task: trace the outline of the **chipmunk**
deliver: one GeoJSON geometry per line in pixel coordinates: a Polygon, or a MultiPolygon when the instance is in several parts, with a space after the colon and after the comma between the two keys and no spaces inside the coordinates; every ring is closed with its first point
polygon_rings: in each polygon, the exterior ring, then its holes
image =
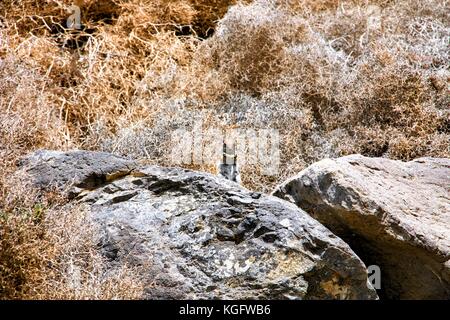
{"type": "Polygon", "coordinates": [[[228,143],[224,141],[223,144],[223,153],[222,162],[218,163],[218,168],[219,176],[223,177],[231,181],[241,184],[241,180],[240,176],[239,167],[237,163],[237,159],[236,150],[234,143],[228,143]]]}

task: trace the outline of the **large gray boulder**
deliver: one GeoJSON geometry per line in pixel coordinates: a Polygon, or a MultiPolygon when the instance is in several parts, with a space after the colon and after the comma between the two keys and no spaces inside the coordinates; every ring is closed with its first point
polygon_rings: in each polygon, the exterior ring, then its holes
{"type": "Polygon", "coordinates": [[[41,151],[27,157],[23,162],[23,170],[38,187],[62,186],[72,182],[72,188],[66,187],[62,190],[70,190],[75,200],[88,206],[100,230],[99,250],[108,258],[112,266],[124,263],[140,266],[148,280],[145,298],[216,299],[377,299],[376,292],[368,282],[365,265],[344,242],[319,223],[297,207],[283,200],[247,190],[236,184],[213,175],[175,168],[164,168],[153,166],[143,166],[103,153],[81,151],[67,152],[41,151]]]}
{"type": "Polygon", "coordinates": [[[36,187],[44,189],[58,189],[67,193],[70,197],[74,196],[84,190],[90,190],[121,177],[128,175],[137,164],[133,161],[127,160],[108,153],[79,151],[65,153],[57,151],[39,150],[22,159],[18,165],[23,168],[21,173],[25,173],[25,179],[30,175],[33,179],[33,183],[36,187]]]}
{"type": "Polygon", "coordinates": [[[450,159],[421,158],[410,162],[403,162],[380,158],[369,158],[358,155],[353,155],[333,160],[327,159],[314,164],[278,187],[273,194],[279,197],[290,201],[306,211],[347,242],[363,260],[368,265],[379,265],[382,272],[382,297],[410,299],[450,299],[450,159]]]}

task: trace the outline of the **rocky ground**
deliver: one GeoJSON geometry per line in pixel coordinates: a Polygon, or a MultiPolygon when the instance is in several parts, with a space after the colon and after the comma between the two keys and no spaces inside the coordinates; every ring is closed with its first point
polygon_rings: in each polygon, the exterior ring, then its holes
{"type": "Polygon", "coordinates": [[[124,262],[146,266],[143,272],[148,273],[149,284],[146,288],[146,298],[287,299],[376,299],[376,291],[367,283],[367,272],[363,263],[354,253],[349,246],[302,210],[284,200],[247,190],[236,184],[212,175],[182,169],[144,166],[104,153],[80,151],[68,152],[40,151],[25,159],[21,164],[37,186],[44,188],[55,186],[68,193],[74,201],[88,204],[95,220],[100,225],[99,248],[111,263],[111,268],[124,262]]]}
{"type": "Polygon", "coordinates": [[[277,188],[273,194],[297,204],[347,242],[366,263],[379,265],[382,271],[383,285],[382,295],[388,298],[415,299],[450,298],[450,159],[422,158],[409,162],[404,162],[378,158],[369,158],[358,155],[354,155],[332,160],[323,160],[309,167],[277,188]]]}
{"type": "Polygon", "coordinates": [[[450,7],[447,0],[295,0],[0,0],[0,299],[123,299],[173,297],[374,298],[365,283],[373,267],[381,268],[381,289],[376,289],[379,298],[448,298],[449,207],[450,75],[450,7]],[[217,178],[220,147],[212,147],[229,139],[235,140],[241,183],[247,190],[217,178]],[[21,183],[15,180],[18,161],[26,175],[21,183]],[[107,153],[72,152],[68,150],[87,150],[107,153]],[[235,272],[235,262],[246,264],[235,272]]]}
{"type": "Polygon", "coordinates": [[[97,235],[98,249],[107,258],[112,269],[123,263],[140,266],[147,281],[143,298],[270,299],[377,299],[378,295],[368,280],[367,265],[378,265],[382,272],[382,289],[377,292],[383,298],[450,299],[450,204],[449,200],[450,164],[448,159],[423,158],[407,163],[378,158],[368,158],[357,155],[316,163],[278,187],[272,196],[250,191],[236,184],[213,175],[177,168],[146,166],[105,153],[83,151],[63,152],[40,150],[21,160],[19,174],[42,190],[55,189],[69,196],[70,202],[87,205],[99,230],[97,235]]]}

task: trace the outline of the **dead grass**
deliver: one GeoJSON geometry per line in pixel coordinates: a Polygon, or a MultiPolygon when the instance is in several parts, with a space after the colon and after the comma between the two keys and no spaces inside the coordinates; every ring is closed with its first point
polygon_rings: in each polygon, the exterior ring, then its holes
{"type": "MultiPolygon", "coordinates": [[[[2,247],[9,246],[9,255],[20,261],[2,268],[2,297],[24,298],[57,297],[88,298],[134,296],[135,289],[123,290],[111,287],[110,279],[122,274],[103,277],[105,271],[89,250],[86,267],[93,275],[76,289],[61,290],[71,278],[67,262],[57,264],[50,269],[47,264],[62,255],[77,256],[78,245],[62,245],[72,237],[70,230],[62,235],[62,223],[81,223],[85,217],[82,210],[61,211],[61,205],[44,203],[47,218],[36,224],[32,218],[36,204],[45,201],[33,199],[23,204],[8,199],[21,197],[23,191],[11,189],[8,183],[16,162],[22,155],[37,148],[64,149],[79,148],[109,151],[163,165],[171,165],[172,133],[179,128],[193,129],[200,120],[203,128],[277,129],[280,133],[281,168],[276,177],[265,176],[260,165],[247,166],[242,169],[243,182],[249,188],[266,191],[308,165],[325,157],[336,157],[353,153],[407,160],[424,156],[449,157],[450,79],[449,63],[450,9],[444,0],[411,0],[401,1],[379,0],[305,0],[297,1],[275,0],[236,1],[232,0],[205,1],[201,0],[95,0],[75,1],[81,8],[86,33],[63,32],[61,28],[69,14],[64,10],[72,1],[3,0],[0,6],[0,189],[0,209],[7,218],[2,220],[2,247]],[[74,44],[78,38],[81,49],[62,48],[63,41],[74,44]]],[[[214,166],[206,164],[187,167],[214,172],[214,166]]]]}
{"type": "Polygon", "coordinates": [[[137,269],[126,266],[111,268],[97,249],[98,233],[86,208],[64,205],[65,201],[55,194],[39,195],[32,191],[31,187],[9,181],[7,185],[7,193],[2,189],[3,197],[0,209],[0,299],[137,299],[143,297],[143,281],[137,269]]]}

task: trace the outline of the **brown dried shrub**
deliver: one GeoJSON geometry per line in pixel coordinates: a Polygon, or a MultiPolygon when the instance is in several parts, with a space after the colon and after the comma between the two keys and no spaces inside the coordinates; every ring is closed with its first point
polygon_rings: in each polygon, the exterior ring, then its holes
{"type": "MultiPolygon", "coordinates": [[[[163,165],[171,165],[172,133],[179,128],[193,129],[196,120],[201,119],[203,128],[277,129],[280,134],[280,169],[277,176],[264,176],[261,164],[242,168],[244,186],[267,192],[286,178],[318,160],[353,153],[407,160],[424,156],[449,157],[450,122],[449,67],[449,8],[443,0],[418,1],[360,0],[260,0],[239,2],[232,0],[205,1],[201,0],[95,0],[75,1],[81,8],[85,34],[61,30],[69,14],[66,10],[72,1],[3,0],[0,4],[0,209],[10,220],[2,222],[3,233],[8,229],[9,252],[24,252],[19,266],[36,275],[19,277],[21,284],[16,286],[14,276],[2,284],[9,292],[2,297],[56,297],[66,275],[64,265],[55,269],[61,280],[59,284],[45,266],[46,261],[53,259],[64,251],[51,235],[59,234],[53,218],[61,214],[69,221],[71,216],[60,211],[61,205],[44,204],[50,207],[47,222],[36,227],[28,217],[40,199],[21,205],[6,199],[21,197],[23,191],[12,189],[8,182],[18,159],[27,152],[40,148],[63,149],[79,148],[109,151],[163,165]],[[51,257],[35,256],[43,234],[51,257]],[[79,39],[82,48],[61,47],[64,41],[79,39]],[[38,292],[30,289],[48,274],[38,292]]],[[[66,292],[66,297],[111,297],[128,296],[127,290],[94,292],[92,282],[85,292],[66,292]]],[[[214,164],[199,164],[185,167],[214,172],[214,164]]],[[[75,207],[72,216],[82,216],[75,207]]],[[[77,252],[73,246],[64,252],[77,252]]],[[[70,239],[68,233],[60,239],[70,239]]]]}

